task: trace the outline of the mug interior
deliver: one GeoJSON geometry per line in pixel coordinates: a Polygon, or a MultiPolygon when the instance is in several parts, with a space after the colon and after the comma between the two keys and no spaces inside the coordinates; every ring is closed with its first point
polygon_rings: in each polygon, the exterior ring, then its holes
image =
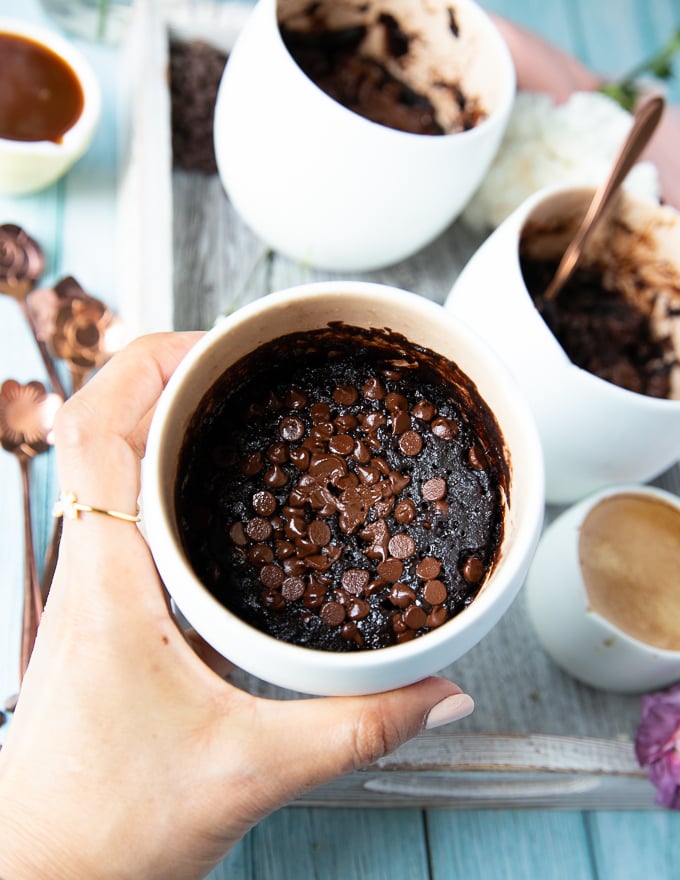
{"type": "MultiPolygon", "coordinates": [[[[447,317],[440,307],[415,295],[377,285],[333,282],[270,295],[231,316],[201,341],[180,366],[161,399],[150,434],[147,455],[151,460],[151,495],[143,494],[143,506],[151,505],[150,546],[173,556],[167,568],[183,580],[193,599],[201,593],[201,601],[226,620],[231,615],[201,586],[185,556],[175,512],[175,489],[179,455],[189,424],[202,398],[229,366],[268,342],[290,333],[325,328],[331,321],[378,330],[385,327],[453,361],[472,380],[500,426],[508,472],[507,484],[503,493],[504,517],[503,537],[496,564],[470,605],[443,625],[410,642],[384,649],[335,654],[280,642],[248,627],[252,644],[275,642],[275,651],[292,659],[312,653],[320,670],[337,667],[366,669],[380,667],[394,651],[405,658],[437,650],[468,629],[472,630],[465,651],[491,627],[515,596],[538,539],[543,511],[543,475],[540,447],[529,411],[503,367],[476,336],[447,317]]],[[[200,632],[180,599],[179,608],[200,632]]],[[[176,599],[171,581],[166,586],[176,599]]]]}
{"type": "MultiPolygon", "coordinates": [[[[675,364],[671,370],[669,401],[680,401],[680,212],[631,195],[622,190],[587,244],[578,267],[608,280],[644,313],[649,315],[652,332],[659,338],[668,336],[674,351],[675,364]]],[[[518,253],[530,259],[558,261],[574,236],[594,194],[593,188],[559,190],[537,203],[522,224],[518,244],[518,253]]]]}
{"type": "Polygon", "coordinates": [[[511,103],[515,84],[514,67],[508,50],[498,30],[484,11],[470,0],[435,0],[427,4],[410,0],[324,0],[311,4],[304,0],[277,0],[276,9],[279,26],[294,33],[305,35],[333,32],[349,34],[365,31],[356,53],[382,66],[391,76],[431,102],[445,134],[472,128],[511,103]],[[461,125],[461,105],[469,103],[479,120],[475,124],[461,125]]]}

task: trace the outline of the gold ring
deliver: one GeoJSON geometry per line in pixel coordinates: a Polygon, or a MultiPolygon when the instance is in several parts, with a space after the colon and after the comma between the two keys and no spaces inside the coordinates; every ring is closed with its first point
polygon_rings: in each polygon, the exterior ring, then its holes
{"type": "Polygon", "coordinates": [[[95,507],[85,504],[79,503],[76,494],[70,491],[64,492],[62,491],[58,500],[54,505],[52,513],[55,518],[60,518],[77,519],[80,513],[93,513],[102,515],[127,522],[136,523],[140,522],[141,518],[138,513],[134,515],[113,510],[109,510],[95,507]]]}

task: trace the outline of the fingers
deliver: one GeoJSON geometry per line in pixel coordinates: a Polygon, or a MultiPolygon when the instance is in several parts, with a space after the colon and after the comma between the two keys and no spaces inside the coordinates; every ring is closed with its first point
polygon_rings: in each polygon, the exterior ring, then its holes
{"type": "Polygon", "coordinates": [[[471,698],[452,682],[438,677],[432,677],[407,687],[385,693],[361,697],[314,699],[299,701],[258,701],[256,729],[252,731],[253,741],[258,742],[263,753],[257,756],[258,763],[265,762],[259,781],[268,780],[270,802],[267,808],[272,809],[298,796],[304,791],[352,770],[372,763],[392,751],[424,729],[430,729],[466,716],[474,709],[471,698]],[[268,741],[275,734],[275,742],[268,741]]]}
{"type": "Polygon", "coordinates": [[[55,437],[59,478],[62,489],[75,492],[81,502],[98,507],[134,513],[139,489],[139,459],[145,443],[149,417],[168,379],[186,353],[200,337],[201,333],[166,333],[139,338],[114,357],[85,387],[62,407],[55,424],[55,437]]]}

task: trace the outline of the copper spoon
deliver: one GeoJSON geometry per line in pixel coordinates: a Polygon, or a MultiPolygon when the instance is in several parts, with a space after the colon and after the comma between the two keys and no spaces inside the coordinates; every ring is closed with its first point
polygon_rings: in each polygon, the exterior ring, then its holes
{"type": "Polygon", "coordinates": [[[610,205],[620,186],[653,135],[664,111],[665,102],[662,96],[658,95],[648,99],[638,106],[634,114],[632,125],[627,137],[619,151],[607,179],[597,188],[584,217],[560,261],[553,277],[542,297],[542,303],[548,303],[555,300],[574,272],[584,251],[586,245],[601,219],[610,205]]]}
{"type": "Polygon", "coordinates": [[[0,387],[0,443],[5,450],[15,455],[20,465],[22,484],[24,530],[24,600],[19,673],[21,682],[29,662],[43,609],[43,601],[35,559],[31,512],[30,463],[38,455],[47,451],[52,443],[52,429],[56,412],[63,403],[63,399],[55,393],[47,393],[43,384],[35,381],[23,385],[15,380],[9,378],[0,387]]]}
{"type": "MultiPolygon", "coordinates": [[[[45,345],[50,355],[60,359],[67,365],[71,379],[72,393],[76,393],[94,371],[102,366],[122,345],[123,335],[121,322],[104,303],[88,294],[73,277],[67,276],[50,288],[38,288],[29,293],[26,300],[38,341],[45,345]]],[[[63,519],[56,519],[44,563],[42,578],[42,594],[47,598],[56,567],[63,519]]]]}
{"type": "Polygon", "coordinates": [[[7,295],[16,300],[34,338],[51,384],[54,391],[64,399],[67,395],[54,363],[47,350],[46,344],[39,339],[34,323],[26,302],[26,298],[42,274],[45,264],[44,255],[41,246],[20,227],[14,224],[5,224],[0,226],[0,293],[7,295]]]}

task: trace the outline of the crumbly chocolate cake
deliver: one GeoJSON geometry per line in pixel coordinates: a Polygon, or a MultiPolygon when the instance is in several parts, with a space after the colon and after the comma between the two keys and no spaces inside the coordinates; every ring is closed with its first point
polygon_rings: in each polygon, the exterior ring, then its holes
{"type": "MultiPolygon", "coordinates": [[[[366,28],[362,26],[333,30],[314,30],[310,32],[299,32],[280,25],[281,36],[292,57],[308,77],[334,100],[366,119],[397,130],[418,134],[441,135],[448,133],[437,118],[436,110],[428,96],[417,91],[396,77],[379,61],[362,53],[361,46],[366,36],[366,28]]],[[[455,131],[472,129],[486,116],[476,99],[467,96],[459,86],[440,83],[438,88],[451,90],[451,98],[458,109],[455,131]]],[[[391,15],[383,13],[378,22],[385,32],[385,40],[389,56],[398,57],[407,53],[411,37],[400,30],[398,23],[391,15]]]]}
{"type": "Polygon", "coordinates": [[[645,301],[633,302],[611,280],[608,273],[585,267],[576,269],[556,300],[545,304],[543,295],[557,268],[558,260],[533,259],[522,254],[521,268],[525,283],[534,302],[554,336],[575,365],[603,379],[628,390],[659,398],[669,398],[671,387],[671,371],[676,361],[671,338],[657,336],[652,326],[650,311],[643,308],[645,301]]]}
{"type": "Polygon", "coordinates": [[[454,365],[388,331],[378,334],[343,325],[285,337],[270,343],[228,371],[204,399],[186,434],[178,472],[176,507],[186,551],[198,576],[221,602],[252,625],[280,639],[319,649],[341,651],[383,647],[413,639],[435,629],[471,602],[496,559],[503,531],[503,502],[508,479],[501,433],[493,416],[471,382],[454,365]]]}

